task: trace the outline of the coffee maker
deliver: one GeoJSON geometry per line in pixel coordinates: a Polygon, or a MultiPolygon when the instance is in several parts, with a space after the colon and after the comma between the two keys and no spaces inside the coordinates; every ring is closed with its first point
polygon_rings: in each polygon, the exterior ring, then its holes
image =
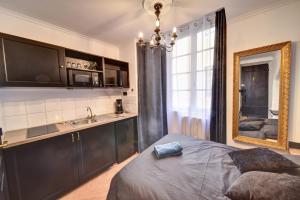
{"type": "Polygon", "coordinates": [[[116,109],[116,114],[120,114],[124,113],[124,111],[122,103],[122,99],[116,99],[115,105],[116,109]]]}

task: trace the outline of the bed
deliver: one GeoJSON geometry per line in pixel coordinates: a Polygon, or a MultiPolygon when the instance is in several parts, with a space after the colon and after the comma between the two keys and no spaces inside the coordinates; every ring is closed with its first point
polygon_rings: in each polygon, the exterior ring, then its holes
{"type": "MultiPolygon", "coordinates": [[[[231,184],[241,175],[239,171],[235,166],[227,153],[237,149],[236,148],[225,145],[203,140],[194,139],[191,137],[172,134],[166,136],[147,149],[139,156],[122,169],[112,180],[107,200],[203,200],[209,199],[218,200],[230,199],[223,195],[231,184]],[[157,160],[152,152],[154,145],[166,143],[179,140],[183,148],[183,155],[178,157],[173,157],[157,160]]],[[[298,171],[292,173],[300,174],[298,171]]]]}
{"type": "Polygon", "coordinates": [[[270,139],[277,140],[278,138],[278,119],[273,119],[253,118],[247,118],[249,119],[244,119],[240,120],[239,127],[239,135],[244,136],[262,139],[270,139]]]}

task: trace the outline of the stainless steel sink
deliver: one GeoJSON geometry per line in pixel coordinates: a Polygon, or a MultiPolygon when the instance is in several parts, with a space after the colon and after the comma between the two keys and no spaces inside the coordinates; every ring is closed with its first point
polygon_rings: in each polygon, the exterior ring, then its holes
{"type": "Polygon", "coordinates": [[[121,118],[126,117],[124,115],[112,114],[108,114],[106,115],[102,115],[94,117],[98,120],[96,121],[101,121],[110,120],[116,118],[121,118]]]}
{"type": "Polygon", "coordinates": [[[84,125],[94,123],[98,121],[99,120],[93,119],[78,119],[80,120],[76,120],[70,121],[70,124],[75,125],[84,125]]]}

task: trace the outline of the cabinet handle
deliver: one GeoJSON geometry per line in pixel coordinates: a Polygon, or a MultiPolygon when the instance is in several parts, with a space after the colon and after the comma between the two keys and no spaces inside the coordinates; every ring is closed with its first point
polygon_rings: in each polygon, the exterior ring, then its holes
{"type": "Polygon", "coordinates": [[[72,132],[72,143],[74,143],[75,142],[74,135],[72,132]]]}
{"type": "Polygon", "coordinates": [[[60,68],[64,68],[64,65],[60,65],[60,68]]]}
{"type": "Polygon", "coordinates": [[[4,172],[2,172],[1,183],[1,192],[3,192],[4,188],[4,172]]]}
{"type": "Polygon", "coordinates": [[[80,135],[78,131],[77,134],[77,141],[80,141],[80,135]]]}

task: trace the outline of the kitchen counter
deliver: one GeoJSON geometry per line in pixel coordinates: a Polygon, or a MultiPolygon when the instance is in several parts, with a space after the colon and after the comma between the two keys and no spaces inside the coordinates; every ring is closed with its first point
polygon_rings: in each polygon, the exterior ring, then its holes
{"type": "Polygon", "coordinates": [[[120,115],[114,114],[107,114],[94,117],[98,120],[96,122],[85,124],[78,124],[74,125],[69,122],[64,122],[55,124],[58,130],[58,131],[34,137],[28,138],[27,133],[28,135],[28,129],[24,129],[13,131],[11,131],[5,132],[3,141],[7,143],[6,144],[3,148],[8,148],[28,143],[45,139],[65,134],[78,131],[89,128],[95,127],[101,125],[110,123],[130,118],[135,117],[138,115],[134,113],[125,113],[120,115]]]}

